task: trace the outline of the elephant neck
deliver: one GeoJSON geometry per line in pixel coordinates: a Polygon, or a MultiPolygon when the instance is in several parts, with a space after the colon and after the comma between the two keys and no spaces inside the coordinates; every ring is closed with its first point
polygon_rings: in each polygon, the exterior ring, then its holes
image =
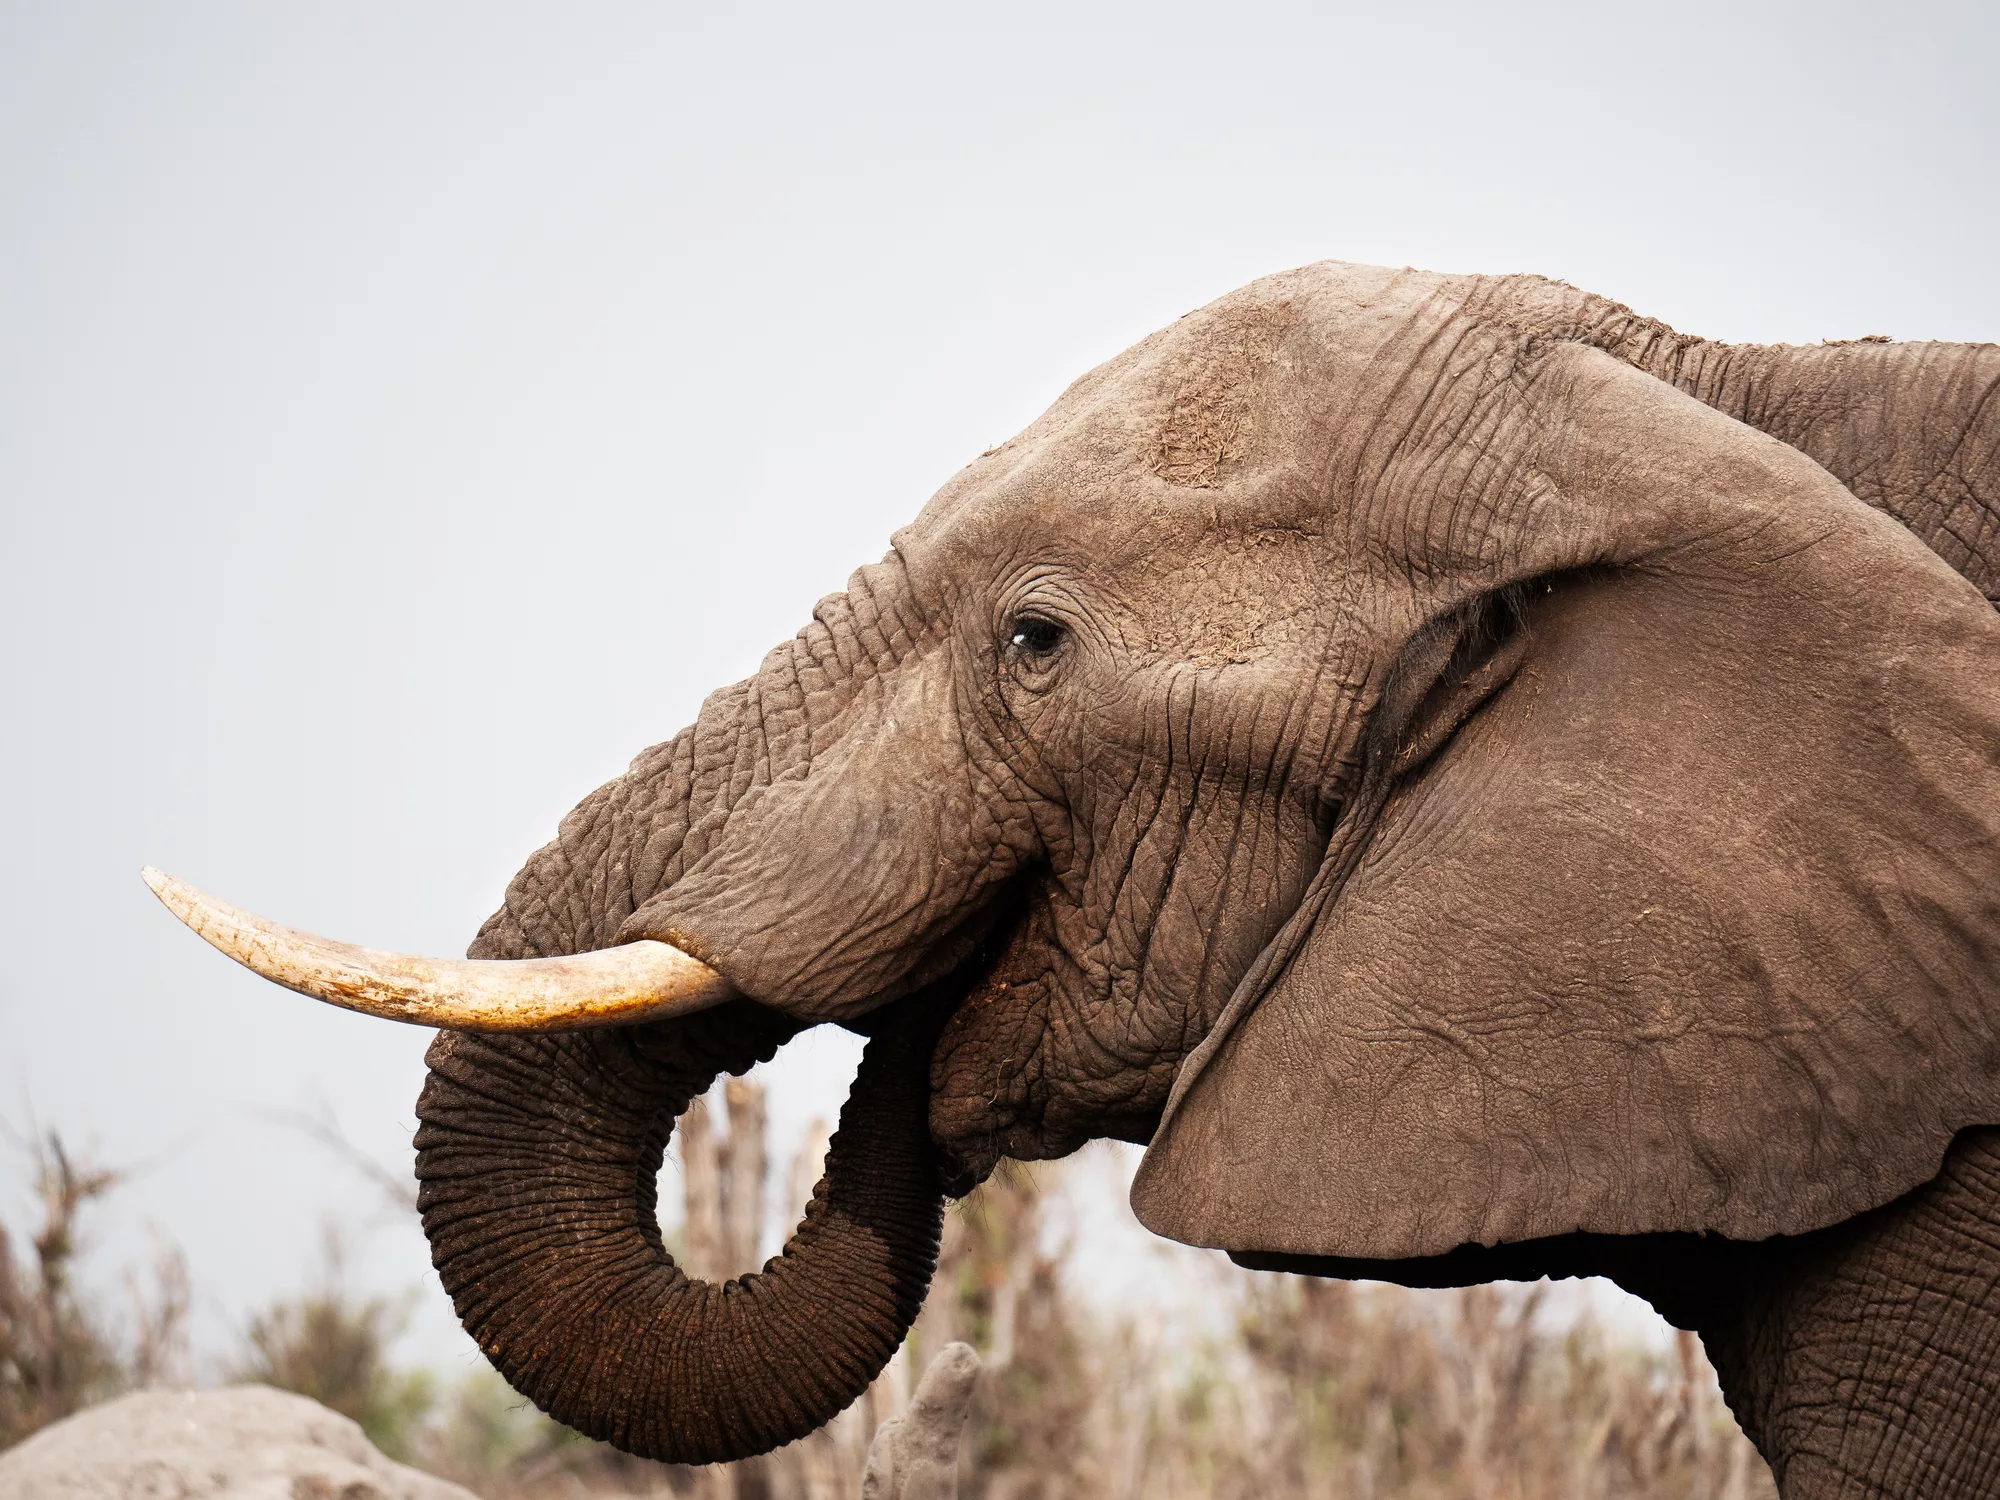
{"type": "Polygon", "coordinates": [[[2000,544],[1994,525],[2000,514],[2000,348],[1990,345],[1913,345],[1858,341],[1824,346],[1741,346],[1698,344],[1675,348],[1670,359],[1655,359],[1653,372],[1709,405],[1806,453],[1866,503],[1892,516],[1991,599],[2000,599],[2000,544]]]}
{"type": "Polygon", "coordinates": [[[1816,1234],[1720,1249],[1674,1289],[1644,1288],[1673,1320],[1698,1327],[1737,1419],[1771,1465],[1785,1500],[1975,1500],[2000,1494],[2000,1129],[1961,1132],[1936,1179],[1888,1206],[1816,1234]]]}

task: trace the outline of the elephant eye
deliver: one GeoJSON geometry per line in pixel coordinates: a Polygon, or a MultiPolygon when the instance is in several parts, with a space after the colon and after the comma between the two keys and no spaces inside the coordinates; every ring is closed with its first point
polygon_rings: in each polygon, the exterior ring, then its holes
{"type": "Polygon", "coordinates": [[[1015,619],[1009,632],[1008,643],[1012,649],[1032,658],[1046,657],[1054,652],[1061,644],[1066,634],[1065,626],[1042,615],[1024,614],[1015,619]]]}

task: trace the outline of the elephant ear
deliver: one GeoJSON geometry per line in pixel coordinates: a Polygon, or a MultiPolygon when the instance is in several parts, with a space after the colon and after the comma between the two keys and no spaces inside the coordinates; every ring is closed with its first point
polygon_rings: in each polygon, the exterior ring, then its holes
{"type": "Polygon", "coordinates": [[[1797,452],[1597,352],[1563,348],[1527,398],[1535,477],[1506,515],[1507,568],[1525,596],[1513,674],[1424,762],[1398,775],[1340,869],[1330,868],[1182,1072],[1132,1192],[1141,1221],[1168,1237],[1222,1249],[1397,1260],[1572,1232],[1713,1231],[1741,1239],[1808,1231],[1881,1204],[1933,1176],[1956,1129],[2000,1120],[2000,616],[1931,553],[1797,452]]]}

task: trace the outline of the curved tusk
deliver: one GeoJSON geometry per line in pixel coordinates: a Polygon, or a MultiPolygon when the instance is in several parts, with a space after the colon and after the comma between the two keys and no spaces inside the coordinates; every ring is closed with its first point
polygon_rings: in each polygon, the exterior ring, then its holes
{"type": "Polygon", "coordinates": [[[667,943],[647,939],[573,956],[515,960],[453,960],[424,958],[344,944],[280,925],[224,903],[154,868],[141,871],[152,892],[188,927],[224,954],[281,986],[340,1007],[411,1024],[471,1031],[558,1031],[634,1023],[694,1012],[734,998],[737,992],[718,972],[667,943]]]}

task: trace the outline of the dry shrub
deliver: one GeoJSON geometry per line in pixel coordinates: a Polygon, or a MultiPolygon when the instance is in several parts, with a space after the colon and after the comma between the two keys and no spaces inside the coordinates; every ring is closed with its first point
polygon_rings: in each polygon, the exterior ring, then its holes
{"type": "Polygon", "coordinates": [[[41,1222],[30,1238],[32,1261],[21,1257],[10,1234],[0,1226],[0,1449],[88,1405],[140,1386],[172,1383],[185,1377],[187,1364],[186,1323],[189,1299],[187,1268],[177,1250],[160,1243],[149,1288],[128,1275],[127,1286],[132,1305],[130,1330],[87,1291],[78,1274],[84,1246],[79,1223],[87,1209],[109,1195],[123,1180],[121,1173],[75,1158],[54,1131],[29,1147],[29,1165],[41,1222]]]}
{"type": "MultiPolygon", "coordinates": [[[[1769,1493],[1769,1479],[1730,1417],[1692,1335],[1680,1335],[1672,1355],[1613,1341],[1590,1316],[1550,1329],[1540,1315],[1547,1287],[1479,1287],[1436,1293],[1290,1277],[1246,1278],[1239,1330],[1242,1373],[1208,1417],[1160,1432],[1161,1469],[1205,1469],[1212,1494],[1515,1500],[1561,1495],[1583,1500],[1692,1500],[1769,1493]]],[[[1158,1492],[1184,1493],[1170,1478],[1158,1492]]]]}
{"type": "Polygon", "coordinates": [[[996,1177],[953,1214],[939,1281],[917,1330],[925,1350],[959,1336],[979,1346],[990,1365],[961,1470],[965,1500],[1067,1500],[1071,1497],[1145,1497],[1149,1500],[1546,1500],[1754,1500],[1775,1494],[1767,1471],[1731,1418],[1695,1338],[1681,1334],[1669,1351],[1615,1337],[1593,1318],[1549,1319],[1545,1284],[1432,1292],[1247,1272],[1205,1256],[1207,1295],[1238,1312],[1227,1333],[1187,1347],[1170,1344],[1154,1325],[1102,1319],[1068,1295],[1063,1273],[1070,1246],[1043,1244],[1043,1194],[1060,1176],[1048,1167],[996,1177]]]}
{"type": "MultiPolygon", "coordinates": [[[[253,1318],[236,1374],[308,1394],[358,1419],[381,1447],[496,1500],[648,1495],[707,1500],[858,1500],[862,1459],[877,1424],[904,1409],[913,1371],[954,1338],[972,1343],[987,1361],[961,1461],[962,1500],[1290,1500],[1754,1500],[1774,1494],[1768,1474],[1730,1418],[1694,1339],[1659,1348],[1618,1336],[1591,1318],[1551,1318],[1546,1287],[1484,1287],[1436,1293],[1245,1272],[1214,1256],[1194,1257],[1203,1307],[1229,1314],[1206,1340],[1169,1338],[1170,1319],[1111,1318],[1072,1296],[1073,1245],[1055,1233],[1048,1202],[1063,1169],[1006,1167],[949,1214],[938,1277],[909,1345],[863,1398],[825,1430],[758,1461],[699,1470],[636,1461],[549,1421],[488,1371],[443,1388],[391,1361],[403,1305],[350,1292],[332,1239],[315,1286],[253,1318]]],[[[109,1317],[77,1287],[77,1218],[118,1184],[117,1174],[75,1162],[52,1136],[33,1156],[42,1221],[28,1266],[0,1234],[0,1445],[87,1404],[185,1366],[186,1273],[169,1254],[129,1324],[109,1317]]],[[[754,1084],[736,1082],[714,1094],[683,1134],[683,1183],[693,1195],[683,1242],[691,1268],[723,1277],[751,1268],[762,1240],[764,1152],[722,1133],[724,1123],[755,1129],[764,1112],[754,1084]]],[[[816,1124],[793,1162],[788,1195],[796,1210],[815,1178],[827,1131],[816,1124]]]]}
{"type": "Polygon", "coordinates": [[[914,1334],[918,1366],[953,1340],[962,1339],[980,1351],[985,1364],[964,1451],[961,1495],[1029,1500],[1066,1493],[1066,1480],[1084,1461],[1091,1386],[1085,1326],[1075,1315],[1061,1281],[1064,1248],[1043,1246],[1042,1181],[1054,1169],[1004,1163],[991,1179],[953,1208],[947,1221],[937,1278],[914,1334]]]}
{"type": "Polygon", "coordinates": [[[228,1374],[233,1382],[263,1384],[307,1396],[359,1423],[372,1442],[392,1459],[412,1458],[418,1432],[435,1402],[434,1382],[426,1372],[405,1372],[393,1368],[388,1352],[407,1319],[408,1301],[354,1297],[346,1283],[344,1244],[337,1228],[325,1230],[318,1284],[302,1295],[275,1302],[252,1317],[245,1335],[246,1350],[228,1374]]]}
{"type": "MultiPolygon", "coordinates": [[[[469,1378],[388,1439],[414,1461],[495,1500],[647,1494],[705,1500],[858,1500],[862,1457],[877,1423],[902,1411],[913,1370],[955,1338],[974,1344],[987,1362],[960,1464],[962,1500],[1262,1500],[1697,1500],[1753,1500],[1773,1494],[1767,1472],[1736,1428],[1692,1337],[1663,1350],[1618,1337],[1591,1318],[1550,1318],[1545,1287],[1482,1287],[1434,1293],[1241,1271],[1217,1256],[1201,1256],[1200,1299],[1234,1314],[1207,1340],[1174,1343],[1159,1322],[1106,1318],[1071,1294],[1073,1244],[1054,1233],[1048,1195],[1064,1178],[1059,1165],[1006,1166],[948,1215],[938,1277],[905,1354],[833,1427],[758,1461],[696,1470],[635,1461],[549,1422],[489,1372],[469,1378]]],[[[730,1137],[764,1115],[755,1085],[737,1081],[694,1108],[679,1139],[687,1203],[685,1262],[700,1275],[736,1275],[757,1263],[765,1154],[730,1137]]],[[[427,1389],[398,1383],[384,1360],[387,1307],[325,1294],[255,1325],[293,1354],[267,1361],[265,1377],[360,1415],[376,1392],[427,1389]],[[315,1305],[325,1325],[307,1338],[315,1305]]],[[[794,1209],[809,1191],[826,1135],[816,1124],[788,1174],[794,1209]]]]}
{"type": "Polygon", "coordinates": [[[498,1374],[487,1369],[465,1377],[434,1409],[430,1421],[417,1433],[410,1461],[431,1472],[461,1484],[488,1500],[582,1500],[587,1497],[690,1495],[699,1489],[698,1471],[633,1458],[552,1421],[515,1392],[498,1374]]]}

